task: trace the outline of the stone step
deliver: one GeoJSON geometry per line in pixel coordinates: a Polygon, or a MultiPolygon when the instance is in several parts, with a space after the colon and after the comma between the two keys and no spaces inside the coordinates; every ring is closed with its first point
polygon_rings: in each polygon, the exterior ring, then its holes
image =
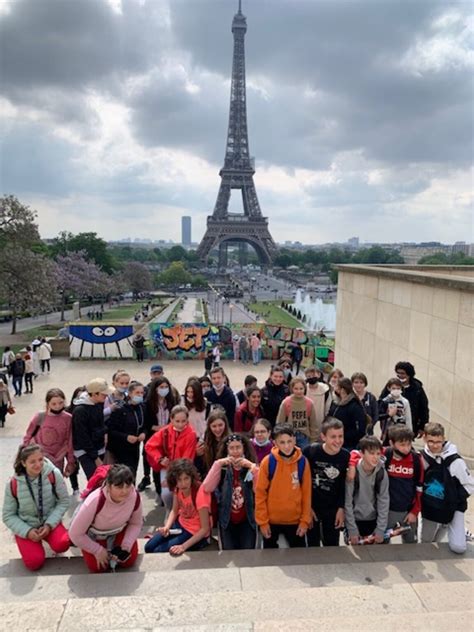
{"type": "Polygon", "coordinates": [[[374,586],[388,588],[397,585],[411,583],[453,583],[473,581],[474,567],[471,559],[451,559],[432,561],[416,561],[391,563],[383,562],[361,562],[357,564],[341,564],[335,563],[274,566],[214,568],[211,573],[200,569],[163,570],[158,568],[165,554],[145,557],[145,563],[151,557],[152,568],[144,569],[145,564],[133,572],[118,572],[105,575],[86,575],[81,573],[54,575],[34,574],[0,578],[0,592],[3,601],[48,601],[63,599],[102,597],[168,595],[225,592],[263,592],[309,588],[332,587],[352,587],[374,586]]]}
{"type": "MultiPolygon", "coordinates": [[[[379,562],[389,563],[452,560],[472,560],[474,556],[474,545],[470,544],[465,554],[461,556],[453,554],[446,544],[424,544],[408,545],[398,544],[351,547],[346,546],[322,548],[292,549],[227,551],[218,551],[214,541],[206,550],[199,552],[191,552],[179,557],[174,557],[168,554],[140,554],[134,569],[119,571],[123,573],[180,570],[207,570],[223,568],[251,568],[315,564],[319,566],[324,564],[337,565],[379,562]]],[[[43,568],[34,575],[61,575],[88,574],[80,552],[77,548],[73,547],[63,555],[48,558],[43,568]]],[[[18,550],[14,544],[8,550],[8,557],[0,558],[0,578],[31,575],[21,561],[18,550]]],[[[142,551],[146,540],[139,539],[139,550],[142,551]]]]}
{"type": "MultiPolygon", "coordinates": [[[[472,613],[472,583],[461,581],[455,584],[455,591],[446,581],[432,586],[430,582],[396,584],[392,586],[339,586],[261,591],[238,591],[202,593],[198,582],[194,593],[185,593],[179,589],[173,594],[161,594],[157,589],[154,596],[134,596],[64,599],[42,602],[23,601],[0,605],[0,630],[58,630],[56,632],[134,630],[163,630],[176,625],[178,629],[193,630],[298,630],[347,630],[359,627],[364,630],[444,630],[472,629],[472,613]],[[439,622],[444,616],[444,626],[440,627],[439,622]],[[365,623],[370,618],[370,629],[365,623]]],[[[124,582],[130,576],[122,576],[124,582]]],[[[104,585],[109,578],[103,578],[104,585]]]]}

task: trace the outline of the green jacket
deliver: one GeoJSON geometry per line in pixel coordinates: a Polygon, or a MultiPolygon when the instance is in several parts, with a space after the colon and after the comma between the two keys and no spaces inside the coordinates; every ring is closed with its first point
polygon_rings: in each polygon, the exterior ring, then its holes
{"type": "MultiPolygon", "coordinates": [[[[30,494],[26,481],[25,475],[16,475],[12,476],[17,480],[17,499],[12,495],[10,478],[6,483],[2,516],[3,522],[15,535],[26,538],[30,528],[37,528],[41,526],[36,507],[30,494]]],[[[43,501],[44,523],[54,528],[60,523],[63,516],[69,507],[69,497],[62,473],[45,457],[41,478],[43,491],[43,501]],[[53,491],[53,487],[48,478],[49,472],[54,472],[56,496],[53,491]]],[[[31,481],[34,497],[38,500],[38,478],[31,481]]]]}

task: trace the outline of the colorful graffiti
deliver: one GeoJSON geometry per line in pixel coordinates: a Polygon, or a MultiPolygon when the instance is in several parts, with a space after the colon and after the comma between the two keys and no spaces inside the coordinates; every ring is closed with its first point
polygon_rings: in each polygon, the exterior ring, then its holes
{"type": "Polygon", "coordinates": [[[86,359],[129,358],[133,358],[133,351],[132,340],[134,333],[134,328],[130,325],[110,325],[106,323],[102,323],[99,325],[93,325],[71,324],[69,327],[70,359],[86,359]]]}
{"type": "Polygon", "coordinates": [[[237,324],[230,326],[222,326],[198,323],[181,324],[169,323],[151,323],[150,328],[150,341],[154,348],[155,357],[162,359],[204,359],[206,354],[218,341],[221,345],[221,358],[226,359],[233,359],[233,338],[255,334],[259,334],[262,344],[262,358],[275,361],[291,357],[291,350],[297,343],[301,344],[304,356],[303,367],[315,363],[325,370],[331,369],[334,361],[334,340],[317,336],[300,329],[259,324],[237,324]]]}
{"type": "MultiPolygon", "coordinates": [[[[233,338],[258,334],[262,344],[261,352],[262,358],[276,362],[284,358],[290,359],[292,349],[298,342],[303,350],[303,366],[316,364],[325,371],[329,371],[334,363],[334,339],[317,336],[301,329],[260,324],[237,324],[226,326],[198,323],[150,323],[144,334],[146,338],[146,354],[149,359],[173,360],[178,359],[204,359],[208,350],[212,349],[218,342],[221,346],[221,358],[226,359],[233,359],[233,338]]],[[[73,324],[69,326],[70,359],[130,359],[134,357],[133,345],[134,327],[130,325],[114,325],[103,323],[99,325],[89,325],[73,324]]]]}

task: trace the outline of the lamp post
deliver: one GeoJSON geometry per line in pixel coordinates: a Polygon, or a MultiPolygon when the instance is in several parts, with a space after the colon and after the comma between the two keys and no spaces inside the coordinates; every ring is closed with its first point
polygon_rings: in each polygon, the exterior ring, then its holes
{"type": "Polygon", "coordinates": [[[231,303],[229,306],[229,321],[230,325],[232,325],[232,321],[233,309],[234,305],[231,303]]]}

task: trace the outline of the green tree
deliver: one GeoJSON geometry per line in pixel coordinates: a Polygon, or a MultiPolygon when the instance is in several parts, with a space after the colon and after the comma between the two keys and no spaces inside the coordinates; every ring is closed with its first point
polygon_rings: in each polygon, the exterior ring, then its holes
{"type": "Polygon", "coordinates": [[[417,263],[421,265],[425,264],[426,265],[474,265],[474,258],[467,255],[461,252],[456,252],[448,255],[440,252],[441,253],[435,253],[432,255],[428,255],[423,257],[419,259],[417,263]]]}
{"type": "Polygon", "coordinates": [[[143,263],[131,261],[126,264],[123,271],[123,276],[129,290],[133,292],[134,296],[137,297],[140,292],[148,291],[152,289],[152,282],[151,275],[147,267],[143,263]]]}
{"type": "Polygon", "coordinates": [[[12,245],[17,244],[25,248],[29,248],[35,245],[39,245],[41,242],[36,221],[36,211],[32,210],[27,206],[20,203],[18,199],[12,195],[7,195],[0,198],[0,248],[4,247],[8,244],[12,245]]]}
{"type": "Polygon", "coordinates": [[[72,252],[83,252],[86,259],[93,262],[101,268],[104,272],[111,273],[117,266],[108,248],[107,243],[94,232],[86,232],[75,235],[69,232],[63,231],[53,241],[51,248],[53,256],[62,255],[72,252]]]}
{"type": "Polygon", "coordinates": [[[165,253],[167,260],[171,262],[182,261],[187,261],[187,251],[183,247],[179,245],[175,245],[168,249],[165,253]]]}
{"type": "Polygon", "coordinates": [[[0,276],[0,299],[8,305],[12,312],[12,326],[11,333],[15,335],[18,316],[25,311],[34,314],[42,313],[49,310],[56,304],[58,297],[54,264],[51,260],[17,244],[11,243],[0,250],[0,268],[2,272],[0,276]]]}
{"type": "Polygon", "coordinates": [[[192,282],[192,276],[185,268],[183,262],[179,261],[176,261],[171,263],[165,271],[158,275],[156,280],[159,285],[170,286],[174,286],[186,284],[192,282]]]}

